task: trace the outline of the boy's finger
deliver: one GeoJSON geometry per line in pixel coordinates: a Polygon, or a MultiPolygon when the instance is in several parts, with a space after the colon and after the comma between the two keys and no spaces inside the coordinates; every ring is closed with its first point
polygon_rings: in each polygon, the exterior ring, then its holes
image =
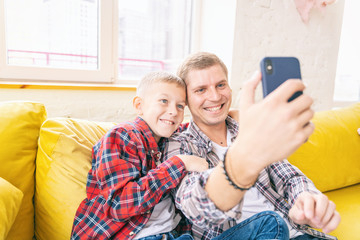
{"type": "Polygon", "coordinates": [[[240,110],[244,110],[246,109],[253,104],[254,104],[255,98],[255,90],[261,80],[261,74],[258,70],[257,72],[255,72],[251,79],[245,82],[242,89],[241,93],[240,102],[239,107],[240,105],[240,110]]]}

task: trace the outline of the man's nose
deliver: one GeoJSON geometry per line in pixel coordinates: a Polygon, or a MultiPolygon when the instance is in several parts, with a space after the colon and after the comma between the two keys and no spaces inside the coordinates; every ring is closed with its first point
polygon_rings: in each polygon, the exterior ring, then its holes
{"type": "Polygon", "coordinates": [[[209,92],[209,99],[213,101],[216,101],[220,99],[221,98],[221,94],[216,90],[218,89],[211,89],[209,92]]]}

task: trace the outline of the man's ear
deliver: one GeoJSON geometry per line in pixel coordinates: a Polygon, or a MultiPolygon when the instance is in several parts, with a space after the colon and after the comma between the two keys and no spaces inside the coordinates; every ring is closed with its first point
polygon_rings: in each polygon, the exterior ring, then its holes
{"type": "Polygon", "coordinates": [[[141,97],[137,96],[136,95],[133,99],[133,106],[137,113],[137,115],[141,116],[142,114],[142,107],[143,101],[141,97]]]}

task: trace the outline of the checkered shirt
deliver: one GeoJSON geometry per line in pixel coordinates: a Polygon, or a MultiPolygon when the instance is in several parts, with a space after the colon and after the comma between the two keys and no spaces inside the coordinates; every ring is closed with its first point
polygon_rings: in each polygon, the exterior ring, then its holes
{"type": "MultiPolygon", "coordinates": [[[[216,154],[211,150],[213,149],[212,142],[198,127],[192,120],[187,130],[173,135],[168,141],[166,146],[164,159],[168,159],[179,154],[196,155],[207,159],[210,169],[202,173],[194,172],[188,173],[179,186],[176,195],[175,201],[176,205],[193,224],[192,231],[195,239],[207,240],[217,236],[229,228],[236,225],[236,220],[240,218],[241,214],[242,202],[235,206],[230,210],[226,212],[220,211],[209,198],[205,190],[205,184],[213,169],[220,161],[216,154]]],[[[261,172],[255,185],[260,192],[274,205],[277,210],[281,212],[288,218],[288,212],[300,193],[306,191],[319,193],[310,179],[307,178],[299,169],[292,165],[287,160],[283,160],[267,167],[261,172]]],[[[337,239],[334,237],[320,232],[303,225],[298,225],[289,219],[291,226],[302,232],[322,238],[327,239],[337,239]]],[[[226,121],[227,126],[232,136],[238,136],[238,124],[232,118],[228,117],[226,121]]],[[[237,137],[232,137],[233,141],[237,137]]]]}
{"type": "MultiPolygon", "coordinates": [[[[92,166],[88,174],[86,191],[87,197],[81,203],[76,213],[73,226],[71,239],[95,239],[99,240],[106,239],[133,239],[150,218],[154,206],[177,186],[186,173],[184,163],[176,156],[161,163],[161,155],[164,144],[164,140],[158,145],[148,125],[139,117],[133,122],[123,123],[113,128],[93,147],[92,160],[92,166]]],[[[183,230],[189,230],[190,226],[184,222],[183,230]]]]}

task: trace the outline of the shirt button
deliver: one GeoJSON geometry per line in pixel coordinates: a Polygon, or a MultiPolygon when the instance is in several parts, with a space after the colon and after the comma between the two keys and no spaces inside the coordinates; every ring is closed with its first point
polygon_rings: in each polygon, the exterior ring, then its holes
{"type": "Polygon", "coordinates": [[[134,235],[134,232],[130,232],[129,235],[132,236],[134,235]]]}
{"type": "Polygon", "coordinates": [[[146,213],[150,214],[151,212],[149,209],[146,213]]]}

